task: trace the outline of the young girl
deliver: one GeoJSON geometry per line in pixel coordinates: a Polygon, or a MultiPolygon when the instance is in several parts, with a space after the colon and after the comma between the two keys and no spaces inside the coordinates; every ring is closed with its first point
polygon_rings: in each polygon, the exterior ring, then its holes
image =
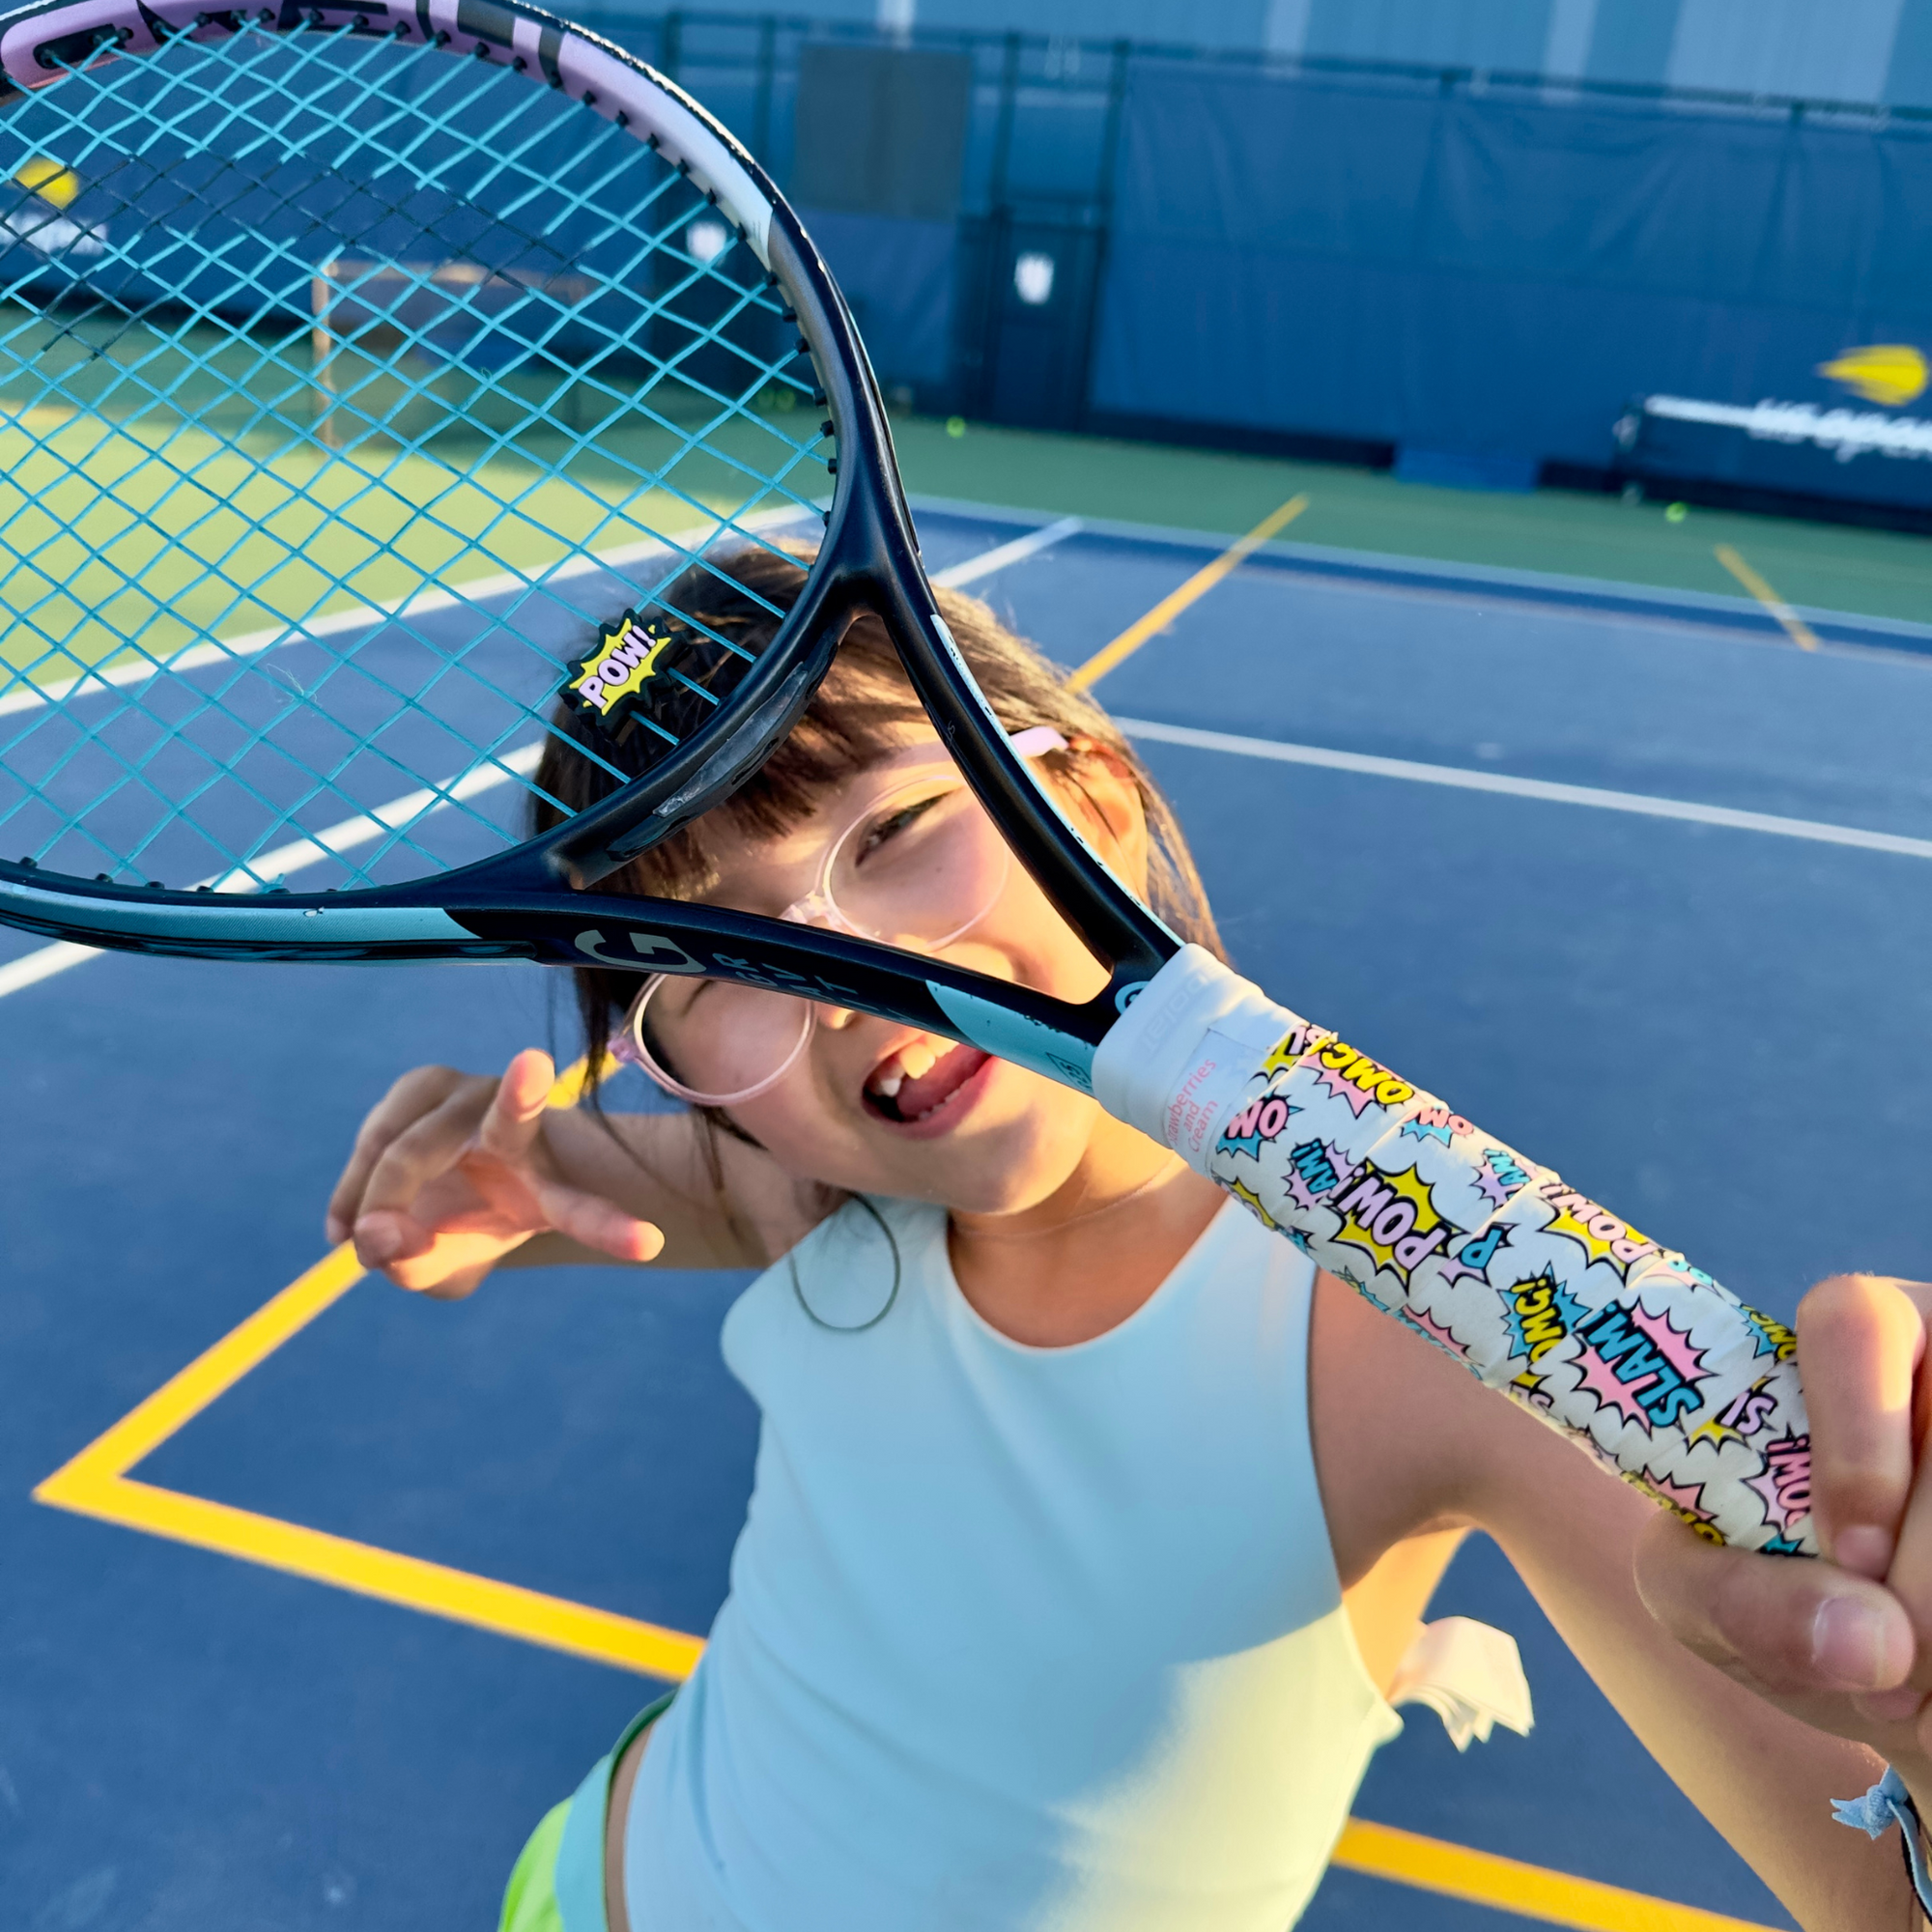
{"type": "MultiPolygon", "coordinates": [[[[1924,1520],[1907,1512],[1920,1290],[1859,1278],[1813,1292],[1802,1330],[1817,1439],[1818,1521],[1838,1566],[1716,1551],[1270,1234],[1178,1159],[1066,1088],[909,1027],[738,985],[585,970],[577,976],[592,1068],[614,1040],[691,1105],[681,1113],[546,1112],[551,1062],[526,1051],[499,1081],[419,1067],[372,1111],[329,1208],[329,1233],[406,1289],[456,1298],[499,1265],[586,1261],[764,1269],[726,1317],[724,1352],[763,1411],[754,1492],[707,1652],[688,1684],[645,1711],[525,1850],[504,1911],[513,1932],[1283,1932],[1316,1887],[1371,1751],[1398,1727],[1381,1694],[1458,1530],[1479,1524],[1505,1548],[1572,1647],[1670,1774],[1809,1927],[1904,1928],[1916,1921],[1897,1858],[1834,1826],[1829,1804],[1873,1782],[1873,1742],[1924,1792],[1912,1622],[1932,1623],[1924,1520]]],[[[1079,1000],[1106,980],[952,772],[876,622],[861,619],[793,737],[742,793],[630,867],[619,887],[837,924],[1079,1000]]],[[[941,610],[998,715],[1109,862],[1186,938],[1217,942],[1173,816],[1117,728],[977,602],[942,591],[941,610]]],[[[798,561],[755,549],[666,600],[755,647],[804,582],[798,561]]],[[[615,781],[554,739],[538,785],[579,810],[615,781]]]]}

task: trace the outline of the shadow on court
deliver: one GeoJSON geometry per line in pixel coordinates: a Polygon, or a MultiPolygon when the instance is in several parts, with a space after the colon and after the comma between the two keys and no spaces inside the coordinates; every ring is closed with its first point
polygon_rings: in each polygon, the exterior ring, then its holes
{"type": "MultiPolygon", "coordinates": [[[[515,1850],[655,1687],[625,1672],[29,1501],[32,1488],[320,1258],[322,1202],[357,1118],[398,1069],[425,1059],[488,1068],[529,1040],[571,1044],[560,981],[494,965],[370,972],[100,958],[0,1000],[6,1201],[0,1280],[0,1858],[12,1922],[32,1931],[199,1932],[215,1925],[443,1932],[489,1926],[515,1850]]],[[[1813,1276],[1846,1264],[1932,1272],[1915,1151],[1932,1056],[1932,873],[1924,857],[1166,744],[1147,747],[1193,838],[1239,966],[1625,1211],[1781,1318],[1813,1276]]],[[[585,1270],[518,1272],[454,1309],[360,1284],[135,1467],[138,1481],[681,1631],[702,1632],[719,1601],[751,1471],[753,1413],[717,1358],[717,1323],[743,1278],[585,1270]]],[[[1098,695],[1122,715],[1226,733],[1927,838],[1932,801],[1914,753],[1932,725],[1932,664],[1888,651],[1798,652],[1762,628],[1341,579],[1257,560],[1110,675],[1098,695]]],[[[1790,1921],[1614,1719],[1493,1548],[1478,1541],[1459,1558],[1436,1604],[1516,1633],[1537,1700],[1538,1729],[1457,1755],[1426,1711],[1378,1759],[1356,1809],[1369,1819],[1774,1927],[1790,1921]]],[[[1070,537],[974,586],[1069,664],[1081,661],[1183,581],[1212,551],[1094,533],[1070,537]]],[[[1495,1910],[1337,1872],[1305,1923],[1447,1932],[1505,1922],[1495,1910]]],[[[960,563],[1028,526],[951,514],[924,520],[931,564],[960,563]]]]}

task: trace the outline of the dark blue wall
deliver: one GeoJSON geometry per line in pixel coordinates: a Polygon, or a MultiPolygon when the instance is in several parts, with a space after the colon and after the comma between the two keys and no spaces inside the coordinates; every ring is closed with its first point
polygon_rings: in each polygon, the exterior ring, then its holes
{"type": "Polygon", "coordinates": [[[1090,397],[1096,412],[1609,466],[1613,425],[1633,396],[1661,391],[1725,401],[1846,399],[1815,367],[1854,344],[1932,340],[1932,127],[1910,123],[1837,123],[1596,97],[1557,99],[1426,93],[1362,79],[1281,78],[1188,64],[1142,62],[1134,66],[1122,122],[1120,182],[1090,397]]]}
{"type": "Polygon", "coordinates": [[[845,296],[883,384],[944,387],[951,380],[957,250],[954,223],[881,215],[816,211],[803,206],[798,212],[845,296]]]}
{"type": "MultiPolygon", "coordinates": [[[[1584,66],[1641,92],[1544,83],[1533,75],[1409,71],[1169,54],[1115,43],[944,32],[934,0],[917,44],[969,55],[973,69],[957,225],[805,211],[854,306],[882,382],[929,409],[1045,425],[1149,420],[1442,452],[1472,473],[1529,475],[1538,462],[1615,468],[1613,428],[1634,397],[1661,392],[1747,405],[1767,399],[1866,408],[1816,366],[1860,344],[1932,341],[1932,120],[1910,106],[1887,116],[1660,91],[1682,41],[1683,0],[1601,0],[1584,66]],[[1011,279],[1016,253],[1044,250],[1060,268],[1051,310],[1016,307],[1011,279]]],[[[840,21],[711,14],[591,17],[689,85],[790,185],[798,67],[811,42],[875,43],[865,8],[840,21]]],[[[1528,48],[1556,18],[1548,0],[1307,2],[1265,10],[1268,20],[1293,19],[1309,60],[1347,63],[1386,30],[1443,62],[1528,48]]],[[[1867,457],[1816,471],[1818,492],[1888,502],[1921,466],[1867,457]]],[[[1932,68],[1932,0],[1908,0],[1887,70],[1910,98],[1932,68]]],[[[1790,489],[1755,443],[1723,456],[1723,479],[1790,489]]],[[[1148,0],[1119,25],[1142,28],[1174,0],[1148,0]]],[[[967,17],[971,0],[945,0],[945,20],[967,17]]]]}

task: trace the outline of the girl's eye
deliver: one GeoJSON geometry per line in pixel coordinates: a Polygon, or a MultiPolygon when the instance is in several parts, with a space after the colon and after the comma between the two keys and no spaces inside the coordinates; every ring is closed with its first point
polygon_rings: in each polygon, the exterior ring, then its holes
{"type": "Polygon", "coordinates": [[[858,842],[855,858],[861,865],[885,845],[913,827],[944,802],[948,794],[943,793],[896,807],[867,826],[858,842]]]}
{"type": "Polygon", "coordinates": [[[668,986],[653,997],[649,1010],[664,1025],[677,1025],[688,1017],[696,1004],[715,982],[705,979],[692,979],[678,983],[674,992],[668,986]]]}

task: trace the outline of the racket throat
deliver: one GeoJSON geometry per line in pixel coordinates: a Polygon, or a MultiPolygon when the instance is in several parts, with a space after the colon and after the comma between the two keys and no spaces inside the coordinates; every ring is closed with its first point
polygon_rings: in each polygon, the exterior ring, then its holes
{"type": "Polygon", "coordinates": [[[595,886],[687,823],[728,798],[753,775],[801,716],[820,679],[831,653],[827,650],[782,675],[777,687],[741,716],[719,721],[724,734],[699,738],[652,776],[660,797],[643,801],[648,815],[639,820],[639,799],[628,789],[602,810],[594,810],[570,821],[550,840],[546,856],[554,872],[580,893],[595,886]]]}

